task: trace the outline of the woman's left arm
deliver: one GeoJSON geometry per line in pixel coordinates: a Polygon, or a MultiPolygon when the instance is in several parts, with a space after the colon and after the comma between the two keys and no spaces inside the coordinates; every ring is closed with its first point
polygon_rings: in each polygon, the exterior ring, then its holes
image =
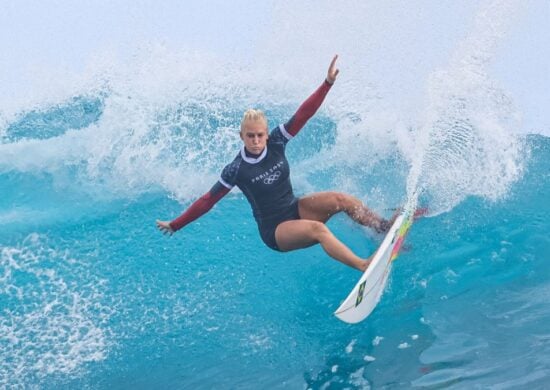
{"type": "Polygon", "coordinates": [[[284,125],[286,130],[291,136],[295,136],[302,128],[305,124],[317,111],[323,102],[328,92],[335,81],[340,69],[336,68],[336,61],[339,55],[335,55],[332,60],[329,67],[326,78],[323,83],[298,109],[289,121],[284,125]]]}

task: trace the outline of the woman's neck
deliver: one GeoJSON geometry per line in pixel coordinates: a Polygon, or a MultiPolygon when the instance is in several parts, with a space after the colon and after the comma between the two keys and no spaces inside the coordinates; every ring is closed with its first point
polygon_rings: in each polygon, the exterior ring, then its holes
{"type": "Polygon", "coordinates": [[[251,152],[245,147],[244,149],[245,151],[246,156],[248,157],[255,158],[255,159],[259,157],[263,152],[263,149],[260,153],[256,154],[255,154],[251,152]]]}

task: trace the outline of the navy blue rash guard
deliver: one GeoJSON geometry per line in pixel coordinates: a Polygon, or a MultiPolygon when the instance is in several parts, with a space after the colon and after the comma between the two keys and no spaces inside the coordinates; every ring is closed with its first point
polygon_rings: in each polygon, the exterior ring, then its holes
{"type": "Polygon", "coordinates": [[[259,156],[253,157],[247,153],[244,146],[234,160],[223,169],[219,182],[228,189],[238,186],[248,200],[252,208],[254,217],[258,224],[267,223],[274,220],[297,200],[294,195],[290,179],[290,170],[285,154],[286,143],[293,137],[285,130],[283,124],[272,130],[269,136],[266,147],[259,156]]]}
{"type": "Polygon", "coordinates": [[[285,149],[289,140],[293,138],[318,109],[332,85],[326,81],[303,103],[288,122],[275,128],[271,131],[265,148],[260,155],[253,155],[248,152],[243,145],[239,153],[230,164],[226,165],[218,182],[212,187],[210,191],[193,203],[181,216],[170,222],[171,228],[176,231],[201,216],[209,210],[235,186],[241,189],[251,206],[263,240],[272,249],[279,250],[275,240],[275,229],[283,221],[299,219],[298,208],[298,200],[294,195],[290,179],[290,170],[285,154],[285,149]]]}

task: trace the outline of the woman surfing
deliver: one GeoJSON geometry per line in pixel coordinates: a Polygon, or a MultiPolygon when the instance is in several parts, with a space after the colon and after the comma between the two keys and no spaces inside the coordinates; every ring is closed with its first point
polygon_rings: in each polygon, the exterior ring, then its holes
{"type": "Polygon", "coordinates": [[[331,62],[325,79],[315,92],[301,105],[289,121],[274,128],[268,133],[267,119],[261,110],[248,109],[244,114],[240,126],[240,134],[243,144],[238,154],[223,170],[219,179],[209,191],[193,203],[183,214],[171,221],[155,221],[159,229],[166,234],[172,234],[206,213],[235,186],[241,190],[251,205],[261,238],[268,247],[276,251],[285,252],[320,244],[329,256],[347,265],[362,271],[366,270],[370,262],[370,258],[366,259],[359,257],[337,238],[325,224],[334,215],[343,211],[355,222],[373,229],[377,232],[386,232],[391,225],[391,221],[384,219],[372,211],[357,198],[347,194],[338,192],[318,192],[298,198],[294,194],[290,179],[290,169],[285,153],[287,143],[294,138],[319,108],[336,80],[339,70],[336,66],[337,54],[331,62]]]}

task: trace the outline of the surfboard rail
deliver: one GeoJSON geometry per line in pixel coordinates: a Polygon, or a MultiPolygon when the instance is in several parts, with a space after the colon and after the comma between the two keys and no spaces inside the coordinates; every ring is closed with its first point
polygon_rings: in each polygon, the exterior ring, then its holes
{"type": "Polygon", "coordinates": [[[417,204],[418,194],[414,193],[405,206],[402,212],[396,219],[390,228],[374,256],[371,263],[347,297],[334,313],[336,317],[345,322],[350,323],[357,323],[365,319],[375,308],[381,297],[387,282],[392,266],[392,261],[396,259],[402,246],[406,235],[412,225],[417,204]]]}

